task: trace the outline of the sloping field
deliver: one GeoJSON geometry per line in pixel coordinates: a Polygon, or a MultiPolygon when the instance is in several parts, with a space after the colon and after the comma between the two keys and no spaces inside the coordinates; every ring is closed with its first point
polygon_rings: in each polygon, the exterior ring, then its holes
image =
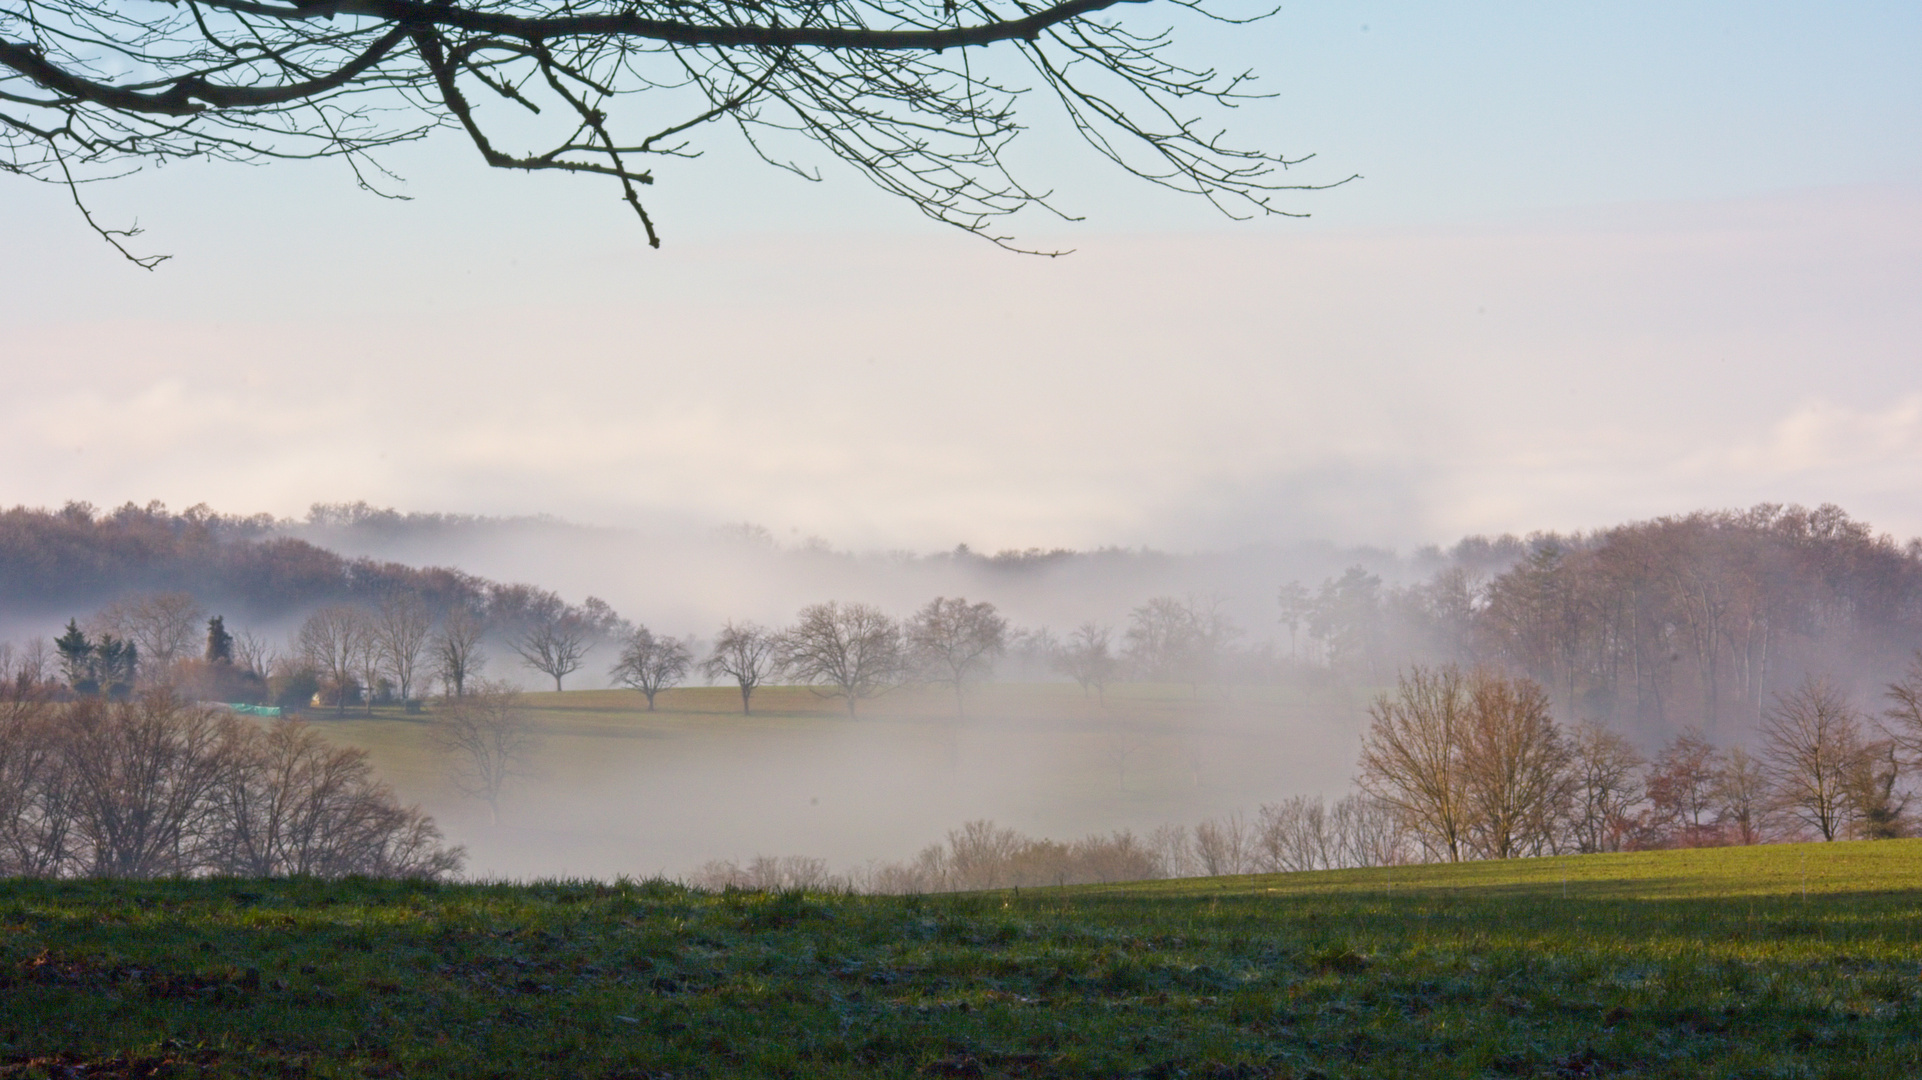
{"type": "Polygon", "coordinates": [[[527,703],[545,738],[533,762],[535,776],[509,786],[497,826],[483,806],[446,790],[443,765],[427,744],[428,717],[382,711],[376,716],[315,714],[312,721],[330,737],[372,749],[377,769],[410,801],[422,802],[472,855],[470,874],[491,877],[682,875],[710,859],[746,859],[758,854],[820,856],[839,871],[877,860],[904,860],[967,820],[988,818],[1034,835],[1068,839],[1126,827],[1145,834],[1161,824],[1186,824],[1300,793],[1343,793],[1354,766],[1361,715],[1357,697],[1277,687],[1120,685],[1099,702],[1071,684],[990,684],[970,692],[966,719],[957,719],[952,694],[930,689],[896,691],[862,704],[858,717],[803,687],[767,687],[755,694],[755,715],[741,716],[738,692],[726,687],[679,688],[661,693],[656,713],[631,689],[527,694],[527,703]]]}
{"type": "Polygon", "coordinates": [[[1871,1077],[1916,1075],[1922,1063],[1922,840],[1588,857],[931,898],[691,893],[666,883],[471,885],[225,881],[5,883],[0,892],[0,1076],[214,1075],[633,1077],[1871,1077]]]}

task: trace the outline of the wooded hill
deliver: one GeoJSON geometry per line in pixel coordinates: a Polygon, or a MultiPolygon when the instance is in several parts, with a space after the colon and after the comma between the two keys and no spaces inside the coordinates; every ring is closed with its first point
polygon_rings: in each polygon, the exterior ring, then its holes
{"type": "Polygon", "coordinates": [[[0,602],[20,613],[63,615],[107,603],[134,592],[181,591],[250,619],[275,619],[327,602],[373,602],[396,592],[413,592],[438,610],[481,599],[496,585],[454,569],[413,567],[370,559],[349,559],[305,541],[276,534],[276,521],[268,515],[226,517],[199,506],[174,514],[158,502],[101,512],[86,503],[70,503],[58,511],[17,507],[0,513],[0,602]]]}

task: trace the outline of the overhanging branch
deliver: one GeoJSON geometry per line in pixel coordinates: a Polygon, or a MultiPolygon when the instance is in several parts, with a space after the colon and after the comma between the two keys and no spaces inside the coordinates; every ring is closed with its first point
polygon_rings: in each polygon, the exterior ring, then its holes
{"type": "Polygon", "coordinates": [[[418,26],[460,30],[531,41],[591,37],[633,37],[677,45],[733,47],[789,47],[897,51],[934,51],[1014,40],[1033,40],[1047,28],[1124,3],[1145,3],[1151,0],[1068,0],[1018,19],[947,28],[907,29],[875,29],[860,27],[755,25],[710,25],[645,18],[630,13],[533,18],[412,0],[353,0],[289,7],[236,0],[209,0],[207,6],[266,17],[289,19],[354,15],[418,26]]]}

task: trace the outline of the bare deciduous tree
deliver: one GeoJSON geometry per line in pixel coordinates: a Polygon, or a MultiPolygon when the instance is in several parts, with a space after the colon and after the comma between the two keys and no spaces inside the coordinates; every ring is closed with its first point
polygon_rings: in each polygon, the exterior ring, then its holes
{"type": "Polygon", "coordinates": [[[965,715],[964,691],[969,682],[986,678],[1006,648],[1007,622],[989,602],[970,604],[963,598],[937,598],[916,612],[904,629],[914,665],[929,681],[951,686],[956,697],[957,715],[965,715]]]}
{"type": "Polygon", "coordinates": [[[1333,846],[1325,800],[1318,796],[1295,795],[1277,804],[1264,804],[1258,811],[1255,843],[1260,867],[1264,872],[1279,873],[1310,871],[1329,868],[1329,853],[1333,846]]]}
{"type": "Polygon", "coordinates": [[[492,823],[498,824],[501,793],[512,780],[532,776],[533,758],[540,745],[539,733],[523,706],[518,692],[505,683],[487,682],[448,704],[436,719],[431,732],[433,742],[447,757],[451,777],[460,793],[486,802],[492,823]]]}
{"type": "Polygon", "coordinates": [[[313,612],[300,626],[295,639],[295,650],[300,660],[330,682],[336,699],[337,714],[344,715],[347,702],[371,640],[369,621],[363,609],[346,605],[330,605],[313,612]]]}
{"type": "Polygon", "coordinates": [[[1644,791],[1641,774],[1645,761],[1626,738],[1599,722],[1587,721],[1575,725],[1570,734],[1571,772],[1573,783],[1573,806],[1570,823],[1576,849],[1585,853],[1621,851],[1632,834],[1635,808],[1642,800],[1644,791]]]}
{"type": "Polygon", "coordinates": [[[1100,703],[1105,705],[1105,689],[1115,673],[1118,662],[1111,649],[1112,632],[1109,627],[1086,621],[1077,628],[1055,658],[1056,669],[1074,679],[1084,691],[1084,698],[1092,688],[1100,703]]]}
{"type": "Polygon", "coordinates": [[[1794,690],[1780,695],[1763,717],[1762,732],[1765,764],[1780,803],[1786,811],[1816,830],[1825,841],[1843,836],[1852,816],[1850,783],[1858,768],[1862,747],[1860,718],[1841,690],[1829,682],[1810,677],[1794,690]]]}
{"type": "Polygon", "coordinates": [[[1395,808],[1363,793],[1351,793],[1336,801],[1329,815],[1342,853],[1341,866],[1366,867],[1399,865],[1411,861],[1411,855],[1405,843],[1406,829],[1403,815],[1395,808]]]}
{"type": "Polygon", "coordinates": [[[1125,636],[1125,653],[1131,665],[1145,679],[1167,682],[1186,682],[1196,693],[1201,682],[1216,676],[1225,650],[1240,633],[1224,613],[1225,599],[1217,595],[1189,596],[1185,601],[1166,596],[1152,598],[1132,611],[1125,636]]]}
{"type": "Polygon", "coordinates": [[[252,876],[308,875],[329,878],[355,874],[386,877],[439,877],[458,870],[465,856],[461,848],[442,848],[438,828],[416,807],[401,806],[389,788],[375,780],[366,750],[334,746],[300,721],[282,720],[267,729],[242,728],[239,760],[216,789],[220,834],[209,868],[216,872],[252,876]]]}
{"type": "Polygon", "coordinates": [[[1398,864],[1407,860],[1402,848],[1401,823],[1393,810],[1366,794],[1350,793],[1329,806],[1320,796],[1297,796],[1259,808],[1253,839],[1255,865],[1264,872],[1291,872],[1398,864]]]}
{"type": "Polygon", "coordinates": [[[1550,714],[1547,693],[1533,680],[1481,671],[1470,679],[1468,720],[1461,734],[1460,765],[1468,837],[1483,857],[1503,859],[1552,851],[1570,792],[1569,751],[1550,714]]]}
{"type": "MultiPolygon", "coordinates": [[[[1028,207],[1057,213],[1046,192],[1014,177],[1006,148],[1028,125],[1017,111],[1023,74],[1094,149],[1127,173],[1207,199],[1232,216],[1276,212],[1271,193],[1292,188],[1281,156],[1233,147],[1196,103],[1227,108],[1250,96],[1249,74],[1219,74],[1204,63],[1175,60],[1167,29],[1132,27],[1109,0],[1066,0],[1053,4],[842,3],[831,6],[772,0],[746,11],[718,2],[568,4],[550,0],[344,0],[321,7],[250,0],[211,0],[163,17],[92,0],[51,0],[0,14],[1,171],[79,189],[78,184],[177,159],[345,158],[365,186],[383,182],[386,173],[370,155],[444,127],[462,131],[489,167],[600,176],[617,187],[654,245],[660,241],[638,195],[661,163],[697,155],[694,145],[719,133],[735,132],[764,160],[813,179],[817,172],[793,156],[808,143],[936,220],[1004,242],[992,223],[1028,207]],[[505,102],[517,120],[475,102],[474,93],[505,102]],[[522,153],[505,148],[531,134],[541,145],[522,153]]],[[[86,217],[88,224],[144,267],[160,259],[126,253],[126,235],[86,217]]]]}
{"type": "Polygon", "coordinates": [[[192,656],[206,613],[191,594],[176,591],[138,596],[117,601],[94,616],[93,625],[98,633],[114,635],[134,643],[148,671],[163,679],[176,661],[192,656]]]}
{"type": "Polygon", "coordinates": [[[1766,771],[1760,762],[1739,745],[1729,749],[1723,756],[1713,787],[1717,822],[1725,831],[1727,840],[1737,844],[1750,845],[1763,842],[1768,822],[1772,796],[1766,771]]]}
{"type": "Polygon", "coordinates": [[[379,633],[378,612],[363,610],[363,631],[359,639],[355,662],[356,681],[362,689],[362,702],[369,717],[373,716],[373,707],[383,696],[383,686],[391,694],[391,685],[386,682],[384,675],[384,660],[379,633]]]}
{"type": "Polygon", "coordinates": [[[242,670],[263,678],[271,673],[280,657],[278,653],[266,639],[257,636],[249,630],[244,629],[233,637],[234,664],[242,670]]]}
{"type": "Polygon", "coordinates": [[[431,647],[434,675],[442,680],[448,696],[458,698],[464,695],[467,680],[477,676],[484,669],[486,659],[483,642],[487,629],[486,619],[464,605],[455,607],[447,613],[433,639],[431,647]]]}
{"type": "Polygon", "coordinates": [[[1698,847],[1716,842],[1715,807],[1715,780],[1722,770],[1722,752],[1693,728],[1672,738],[1648,767],[1648,800],[1652,811],[1651,828],[1655,839],[1681,847],[1698,847]]]}
{"type": "Polygon", "coordinates": [[[398,592],[385,599],[375,615],[372,628],[383,672],[391,677],[397,694],[404,701],[413,698],[422,658],[426,654],[433,627],[432,615],[420,598],[410,592],[398,592]]]}
{"type": "Polygon", "coordinates": [[[953,888],[979,890],[999,888],[1005,884],[1008,869],[1013,857],[1023,845],[1025,839],[1015,830],[999,826],[988,820],[973,820],[948,833],[948,870],[953,888]]]}
{"type": "Polygon", "coordinates": [[[755,690],[778,669],[777,637],[769,631],[751,622],[736,623],[729,621],[715,639],[710,656],[703,662],[702,670],[709,679],[732,678],[739,687],[745,716],[751,714],[751,698],[755,690]]]}
{"type": "Polygon", "coordinates": [[[1904,768],[1894,741],[1882,740],[1864,746],[1860,749],[1848,783],[1850,807],[1856,837],[1866,839],[1896,839],[1907,834],[1907,823],[1904,817],[1911,795],[1896,790],[1904,768]]]}
{"type": "Polygon", "coordinates": [[[510,640],[510,646],[528,666],[553,678],[556,692],[562,691],[564,677],[581,668],[598,635],[598,625],[581,611],[556,603],[542,608],[522,631],[510,640]]]}
{"type": "Polygon", "coordinates": [[[0,873],[39,876],[80,875],[146,877],[164,874],[214,873],[409,876],[437,877],[459,869],[461,850],[445,849],[433,821],[416,808],[402,807],[372,775],[365,750],[333,747],[299,722],[282,721],[265,731],[238,717],[191,704],[160,688],[125,702],[89,697],[65,705],[0,693],[0,873]]]}
{"type": "Polygon", "coordinates": [[[201,866],[217,838],[219,818],[211,795],[236,769],[243,729],[237,719],[182,702],[163,689],[117,703],[89,697],[71,704],[65,718],[66,765],[73,784],[73,837],[79,872],[87,875],[140,878],[189,873],[201,866]]]}
{"type": "Polygon", "coordinates": [[[1205,820],[1194,828],[1192,844],[1195,856],[1206,876],[1222,876],[1249,873],[1255,869],[1256,835],[1239,812],[1221,818],[1205,820]]]}
{"type": "Polygon", "coordinates": [[[627,638],[617,663],[610,671],[611,677],[621,684],[641,691],[647,699],[649,711],[654,711],[656,695],[662,690],[677,684],[686,676],[692,664],[692,654],[686,644],[674,638],[658,636],[644,626],[637,626],[627,638]]]}
{"type": "Polygon", "coordinates": [[[1883,715],[1884,729],[1899,750],[1907,755],[1911,767],[1922,766],[1922,651],[1918,651],[1912,658],[1902,678],[1887,686],[1885,695],[1889,704],[1883,715]]]}
{"type": "Polygon", "coordinates": [[[804,607],[795,624],[781,635],[778,648],[781,668],[798,681],[815,686],[818,693],[845,700],[851,717],[857,715],[858,703],[896,687],[909,672],[899,625],[882,611],[866,604],[830,602],[804,607]]]}
{"type": "Polygon", "coordinates": [[[1435,669],[1416,666],[1400,678],[1396,693],[1380,695],[1370,708],[1371,724],[1363,739],[1359,782],[1364,791],[1402,812],[1425,847],[1450,862],[1459,861],[1467,852],[1470,815],[1458,749],[1467,733],[1469,698],[1464,673],[1453,665],[1435,669]]]}
{"type": "Polygon", "coordinates": [[[70,864],[75,794],[71,764],[59,711],[51,700],[51,686],[15,670],[0,682],[0,876],[53,876],[70,864]]]}

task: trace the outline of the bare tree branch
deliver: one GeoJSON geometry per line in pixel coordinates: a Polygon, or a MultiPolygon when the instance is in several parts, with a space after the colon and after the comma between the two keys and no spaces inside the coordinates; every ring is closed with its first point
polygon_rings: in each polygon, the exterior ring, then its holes
{"type": "MultiPolygon", "coordinates": [[[[957,5],[951,0],[338,0],[284,3],[255,0],[190,0],[158,13],[117,0],[0,0],[0,172],[75,186],[173,160],[259,161],[344,157],[364,188],[377,151],[447,128],[461,130],[490,167],[611,177],[655,246],[660,239],[638,193],[656,177],[639,159],[688,157],[704,131],[726,121],[762,159],[811,179],[822,174],[779,145],[793,136],[813,143],[932,218],[1012,247],[995,222],[1030,207],[1074,219],[1008,167],[1007,149],[1028,126],[1015,107],[1038,88],[1097,153],[1148,182],[1201,196],[1232,216],[1290,212],[1271,204],[1272,193],[1326,186],[1293,182],[1286,170],[1305,160],[1232,145],[1196,107],[1231,108],[1254,97],[1251,74],[1224,74],[1172,60],[1170,29],[1139,30],[1120,20],[1119,8],[1151,0],[1072,0],[1036,7],[1018,0],[957,5]],[[532,123],[502,124],[497,103],[511,104],[532,123]],[[532,132],[545,148],[515,149],[532,132]]],[[[1177,8],[1233,22],[1245,20],[1210,9],[1219,0],[1168,0],[1177,8]]],[[[133,255],[81,205],[90,225],[136,263],[151,268],[160,257],[133,255]]]]}

